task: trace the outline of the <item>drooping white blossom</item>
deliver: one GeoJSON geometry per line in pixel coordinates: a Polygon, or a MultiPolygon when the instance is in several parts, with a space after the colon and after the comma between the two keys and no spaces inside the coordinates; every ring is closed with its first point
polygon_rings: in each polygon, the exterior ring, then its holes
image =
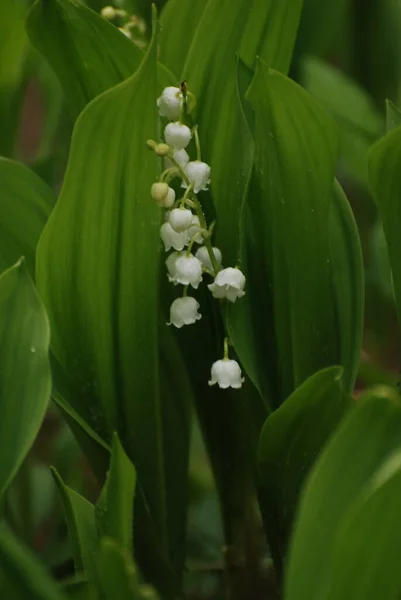
{"type": "Polygon", "coordinates": [[[163,89],[161,96],[157,100],[157,104],[159,111],[160,116],[166,117],[171,120],[175,120],[179,118],[180,114],[182,98],[182,93],[180,89],[176,87],[170,86],[163,89]]]}
{"type": "Polygon", "coordinates": [[[185,255],[178,257],[175,263],[175,267],[174,280],[178,283],[184,285],[190,285],[196,289],[198,288],[199,284],[202,280],[202,266],[199,260],[191,254],[189,256],[185,255]]]}
{"type": "Polygon", "coordinates": [[[220,271],[216,276],[213,283],[208,285],[209,290],[211,291],[214,297],[220,299],[225,298],[232,302],[245,295],[244,289],[246,281],[245,277],[241,270],[237,268],[228,267],[220,271]]]}
{"type": "Polygon", "coordinates": [[[163,242],[166,251],[168,251],[172,248],[179,251],[183,250],[186,244],[188,239],[187,232],[178,233],[173,229],[168,221],[161,226],[160,232],[160,236],[163,242]]]}
{"type": "MultiPolygon", "coordinates": [[[[211,270],[215,269],[214,268],[211,261],[208,250],[205,246],[201,246],[197,251],[195,255],[201,262],[203,266],[211,270]]],[[[214,246],[212,249],[216,260],[219,266],[221,266],[222,259],[222,255],[220,249],[214,246]]]]}
{"type": "Polygon", "coordinates": [[[170,308],[170,321],[169,325],[173,324],[175,327],[180,328],[186,325],[194,324],[197,320],[201,319],[202,315],[198,311],[200,305],[195,298],[188,296],[175,299],[170,308]]]}
{"type": "MultiPolygon", "coordinates": [[[[173,155],[174,159],[180,167],[184,170],[187,165],[189,162],[189,156],[185,149],[182,149],[178,150],[174,150],[173,155]]],[[[167,157],[164,161],[164,165],[166,169],[175,166],[172,161],[168,158],[167,157]]]]}
{"type": "MultiPolygon", "coordinates": [[[[184,169],[190,183],[193,184],[194,192],[197,193],[202,190],[207,190],[210,179],[211,169],[209,165],[201,161],[191,161],[186,165],[185,169],[184,169]]],[[[184,180],[182,183],[182,187],[186,188],[188,186],[184,180]]]]}
{"type": "Polygon", "coordinates": [[[169,282],[173,283],[178,286],[178,283],[175,279],[175,268],[176,262],[179,257],[183,255],[182,252],[178,252],[176,251],[171,253],[168,257],[165,262],[167,268],[168,274],[168,278],[169,282]]]}
{"type": "Polygon", "coordinates": [[[184,207],[179,207],[181,208],[176,208],[171,211],[168,218],[170,224],[173,229],[178,232],[182,232],[187,231],[190,226],[192,222],[192,212],[184,207]]]}
{"type": "Polygon", "coordinates": [[[169,123],[165,128],[164,133],[165,140],[167,144],[173,148],[178,150],[183,149],[187,147],[191,139],[192,135],[190,128],[184,124],[178,122],[169,123]]]}
{"type": "Polygon", "coordinates": [[[239,365],[235,360],[224,358],[213,363],[211,370],[211,378],[208,382],[210,386],[217,384],[220,388],[225,389],[231,387],[235,389],[241,388],[244,381],[241,373],[241,369],[239,365]]]}

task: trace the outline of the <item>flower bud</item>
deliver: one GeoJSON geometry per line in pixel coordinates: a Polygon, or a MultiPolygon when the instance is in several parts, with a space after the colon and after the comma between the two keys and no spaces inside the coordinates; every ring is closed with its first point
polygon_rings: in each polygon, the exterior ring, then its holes
{"type": "MultiPolygon", "coordinates": [[[[205,246],[201,246],[197,251],[195,255],[200,261],[204,267],[209,268],[207,269],[213,270],[214,268],[211,261],[208,250],[205,246]]],[[[216,260],[219,266],[221,266],[222,258],[221,252],[218,248],[214,247],[212,249],[216,260]]]]}
{"type": "Polygon", "coordinates": [[[245,295],[244,290],[246,279],[241,270],[237,268],[228,267],[222,270],[217,274],[213,283],[208,286],[214,297],[220,299],[225,298],[234,303],[236,299],[245,295]]]}
{"type": "Polygon", "coordinates": [[[154,151],[155,151],[157,144],[154,140],[150,139],[149,138],[146,142],[146,144],[149,150],[154,151]]]}
{"type": "Polygon", "coordinates": [[[157,144],[154,150],[157,155],[161,157],[165,157],[168,156],[171,150],[170,146],[166,145],[168,144],[161,143],[159,144],[157,144]]]}
{"type": "Polygon", "coordinates": [[[191,285],[196,289],[198,288],[199,284],[202,280],[202,266],[199,260],[191,254],[188,256],[184,255],[178,258],[175,263],[175,271],[174,278],[176,282],[185,285],[191,285]]]}
{"type": "Polygon", "coordinates": [[[173,229],[178,232],[182,232],[186,231],[191,224],[192,220],[192,216],[193,216],[191,211],[185,208],[179,207],[181,208],[176,208],[171,211],[169,215],[169,222],[173,229]]]}
{"type": "Polygon", "coordinates": [[[106,19],[111,21],[115,19],[117,15],[116,9],[114,7],[110,6],[104,6],[101,10],[101,16],[106,19]]]}
{"type": "MultiPolygon", "coordinates": [[[[211,171],[210,166],[203,162],[199,161],[192,161],[187,164],[185,171],[190,182],[194,187],[194,192],[197,193],[202,190],[207,190],[210,182],[210,175],[211,171]]],[[[186,188],[187,184],[183,181],[182,187],[186,188]]]]}
{"type": "Polygon", "coordinates": [[[169,187],[167,183],[163,182],[157,182],[152,185],[151,190],[151,195],[152,197],[158,205],[164,208],[170,208],[173,206],[175,199],[175,192],[173,188],[169,187]]]}
{"type": "Polygon", "coordinates": [[[180,88],[171,86],[165,88],[162,92],[161,96],[157,99],[157,105],[159,109],[159,113],[161,117],[166,117],[171,120],[175,120],[179,118],[181,109],[182,95],[180,88]]]}
{"type": "Polygon", "coordinates": [[[245,379],[241,375],[241,369],[239,365],[235,360],[227,359],[222,359],[214,362],[211,368],[211,380],[208,382],[209,386],[215,385],[217,383],[220,388],[225,389],[230,387],[236,389],[241,388],[245,379]]]}
{"type": "Polygon", "coordinates": [[[178,283],[175,279],[176,267],[176,262],[179,257],[183,256],[182,252],[172,252],[168,257],[165,262],[168,272],[168,278],[169,282],[174,283],[174,285],[178,285],[178,283]]]}
{"type": "Polygon", "coordinates": [[[176,149],[183,149],[187,147],[191,139],[192,135],[191,131],[189,127],[179,122],[175,122],[173,123],[169,123],[165,128],[164,135],[166,143],[170,146],[176,149]]]}
{"type": "Polygon", "coordinates": [[[175,327],[180,328],[186,325],[194,324],[197,320],[201,319],[202,315],[198,313],[199,304],[195,298],[188,296],[175,299],[170,308],[170,321],[169,325],[173,324],[175,327]]]}
{"type": "Polygon", "coordinates": [[[169,251],[172,247],[176,250],[180,251],[184,248],[187,243],[188,239],[186,232],[179,233],[175,231],[167,220],[161,227],[160,232],[160,236],[162,240],[165,247],[165,251],[169,251]]]}

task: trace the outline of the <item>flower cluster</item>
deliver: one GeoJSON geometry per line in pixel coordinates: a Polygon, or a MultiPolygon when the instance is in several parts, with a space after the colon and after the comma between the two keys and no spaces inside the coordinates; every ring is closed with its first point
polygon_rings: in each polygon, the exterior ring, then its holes
{"type": "MultiPolygon", "coordinates": [[[[210,183],[211,167],[201,159],[201,152],[197,126],[191,128],[186,124],[194,101],[184,82],[180,88],[174,87],[166,87],[157,101],[160,116],[169,120],[164,129],[164,142],[158,144],[153,140],[147,140],[148,148],[164,159],[165,168],[158,181],[151,186],[151,197],[162,208],[166,209],[164,222],[160,230],[160,236],[166,252],[172,251],[166,259],[167,277],[172,284],[184,286],[182,296],[174,300],[170,308],[170,324],[178,328],[196,323],[201,318],[199,302],[187,293],[190,288],[197,289],[202,282],[205,274],[214,280],[207,286],[214,298],[234,302],[245,294],[245,276],[238,267],[222,268],[222,252],[212,244],[213,223],[208,227],[198,195],[202,191],[207,190],[210,183]],[[187,150],[190,146],[196,148],[196,160],[191,160],[187,150]],[[179,187],[173,188],[169,184],[175,179],[179,179],[179,187]],[[181,187],[184,191],[180,198],[176,199],[176,191],[181,187]]],[[[224,358],[214,363],[212,367],[210,385],[218,384],[222,388],[240,388],[242,384],[241,370],[237,362],[228,358],[228,339],[225,343],[224,358]]]]}

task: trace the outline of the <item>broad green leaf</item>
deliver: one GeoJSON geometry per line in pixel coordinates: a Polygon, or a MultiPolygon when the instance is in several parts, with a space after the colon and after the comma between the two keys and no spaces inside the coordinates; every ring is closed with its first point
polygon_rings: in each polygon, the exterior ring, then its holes
{"type": "Polygon", "coordinates": [[[47,316],[23,261],[21,261],[0,276],[0,408],[0,437],[3,450],[0,462],[0,498],[4,492],[21,465],[39,430],[47,408],[51,390],[51,377],[48,354],[50,333],[47,316]]]}
{"type": "Polygon", "coordinates": [[[364,272],[361,247],[358,230],[350,205],[339,183],[335,181],[329,227],[330,270],[336,307],[337,328],[340,333],[339,339],[340,349],[340,361],[343,366],[343,375],[342,380],[344,388],[348,393],[352,393],[356,378],[360,361],[362,346],[364,302],[364,272]]]}
{"type": "Polygon", "coordinates": [[[20,114],[21,102],[20,86],[23,82],[23,71],[27,39],[24,25],[26,10],[26,0],[14,0],[10,2],[0,2],[0,9],[0,155],[12,156],[15,142],[15,138],[20,114]]]}
{"type": "Polygon", "coordinates": [[[128,551],[132,550],[133,516],[133,509],[136,479],[134,466],[125,453],[116,434],[114,434],[109,473],[104,487],[96,505],[96,521],[99,538],[106,537],[114,540],[124,549],[128,551]]]}
{"type": "Polygon", "coordinates": [[[60,592],[55,582],[52,581],[37,558],[29,551],[20,545],[7,529],[3,526],[0,530],[0,593],[2,598],[13,600],[59,600],[65,600],[66,596],[60,592]]]}
{"type": "Polygon", "coordinates": [[[328,600],[342,600],[347,597],[355,598],[391,600],[398,597],[401,584],[401,574],[398,567],[397,556],[401,541],[401,518],[398,501],[401,491],[401,451],[398,451],[388,459],[374,477],[370,489],[366,490],[366,494],[348,512],[338,532],[333,560],[333,578],[328,600]],[[376,547],[372,549],[371,540],[374,539],[376,547]]]}
{"type": "Polygon", "coordinates": [[[87,575],[93,575],[95,568],[95,559],[98,545],[98,541],[95,514],[95,507],[79,494],[65,485],[56,470],[52,469],[53,476],[58,487],[63,505],[65,515],[74,559],[75,568],[78,572],[82,571],[87,575]]]}
{"type": "Polygon", "coordinates": [[[259,498],[270,546],[274,554],[276,567],[281,566],[285,557],[290,534],[303,483],[325,443],[335,429],[350,405],[350,400],[343,392],[339,383],[341,376],[341,368],[331,367],[315,374],[294,391],[288,399],[275,411],[267,419],[260,436],[258,452],[259,498]]]}
{"type": "Polygon", "coordinates": [[[341,145],[341,155],[346,170],[352,178],[364,185],[368,183],[368,165],[367,156],[369,147],[382,133],[384,125],[382,116],[374,105],[373,100],[358,84],[331,65],[314,57],[306,57],[301,64],[301,80],[304,87],[321,102],[323,106],[334,118],[339,126],[341,145]]]}
{"type": "Polygon", "coordinates": [[[333,184],[338,145],[337,131],[334,122],[323,111],[314,99],[295,83],[261,63],[247,96],[255,111],[255,165],[247,200],[247,210],[244,214],[243,229],[244,242],[243,253],[244,269],[247,276],[247,295],[229,309],[229,329],[237,352],[246,369],[251,365],[249,374],[272,406],[277,406],[308,377],[324,367],[340,363],[342,350],[337,329],[335,296],[331,279],[329,231],[333,184]]]}
{"type": "Polygon", "coordinates": [[[36,0],[29,15],[27,25],[28,33],[33,44],[50,64],[60,80],[71,113],[75,118],[89,101],[106,90],[127,78],[138,68],[144,53],[113,25],[101,17],[78,0],[36,0]],[[68,55],[68,62],[64,59],[68,55]]]}
{"type": "MultiPolygon", "coordinates": [[[[95,99],[82,113],[76,123],[67,171],[58,202],[39,244],[37,266],[38,284],[49,310],[52,327],[53,351],[71,386],[69,400],[78,414],[102,438],[109,444],[113,430],[117,432],[126,452],[135,465],[144,511],[138,526],[137,537],[154,545],[147,554],[147,567],[156,570],[163,582],[163,576],[152,552],[164,558],[166,569],[170,550],[167,519],[167,460],[173,464],[187,459],[186,455],[164,454],[163,427],[175,429],[175,422],[163,420],[164,410],[159,383],[159,293],[160,209],[150,200],[149,189],[159,172],[159,160],[146,149],[146,139],[158,137],[158,118],[155,99],[168,80],[157,78],[155,37],[140,68],[131,78],[95,99]],[[152,533],[145,531],[148,526],[152,528],[152,533]]],[[[177,489],[185,493],[185,482],[177,489]]]]}
{"type": "Polygon", "coordinates": [[[212,182],[211,187],[217,214],[217,244],[222,250],[225,264],[234,264],[238,257],[239,227],[241,208],[251,172],[253,147],[252,140],[241,104],[237,83],[237,55],[249,67],[253,67],[256,55],[262,56],[271,67],[286,71],[290,60],[302,2],[298,0],[296,2],[271,0],[239,0],[234,11],[230,0],[210,0],[204,10],[185,64],[182,78],[187,80],[190,90],[195,94],[197,102],[195,118],[198,124],[204,160],[212,166],[212,182]],[[231,32],[225,43],[220,40],[222,30],[231,32]]]}
{"type": "MultiPolygon", "coordinates": [[[[285,600],[317,600],[353,598],[377,598],[366,594],[369,577],[373,577],[373,572],[381,579],[383,591],[393,584],[385,584],[387,576],[381,567],[380,556],[368,541],[374,539],[380,549],[386,540],[391,544],[389,532],[389,519],[394,521],[393,502],[389,498],[390,489],[379,489],[380,478],[384,485],[389,473],[389,461],[401,450],[401,407],[398,394],[392,389],[380,395],[373,393],[359,399],[357,407],[351,412],[337,431],[320,457],[308,480],[301,503],[290,550],[284,596],[285,600]],[[373,562],[380,571],[372,571],[367,566],[373,562]],[[350,555],[355,550],[353,561],[349,563],[350,555]],[[344,589],[345,576],[348,581],[344,589]],[[352,574],[353,581],[348,580],[352,574]],[[387,477],[383,476],[387,470],[387,477]]],[[[389,547],[383,550],[383,559],[387,560],[389,547]]],[[[370,579],[373,591],[380,585],[370,579]]],[[[380,598],[395,598],[394,594],[385,596],[380,592],[380,598]]],[[[399,488],[399,458],[397,478],[399,488]]],[[[391,568],[390,561],[385,568],[391,568]]]]}
{"type": "Polygon", "coordinates": [[[161,24],[160,61],[170,69],[172,73],[179,77],[183,69],[188,52],[194,37],[203,12],[207,4],[207,0],[169,0],[161,14],[161,24]]]}
{"type": "Polygon", "coordinates": [[[394,103],[389,100],[386,100],[386,131],[388,132],[397,127],[401,124],[401,111],[394,103]]]}
{"type": "Polygon", "coordinates": [[[4,158],[0,158],[0,186],[1,190],[0,201],[0,272],[9,267],[17,261],[20,256],[25,256],[27,267],[32,277],[34,277],[36,247],[40,236],[55,203],[55,197],[52,191],[37,175],[21,164],[4,158]]]}
{"type": "Polygon", "coordinates": [[[398,126],[373,145],[369,155],[369,178],[373,193],[378,206],[379,214],[383,224],[384,233],[388,247],[390,263],[393,277],[394,291],[399,321],[401,320],[401,238],[400,234],[401,226],[401,126],[398,126]]]}

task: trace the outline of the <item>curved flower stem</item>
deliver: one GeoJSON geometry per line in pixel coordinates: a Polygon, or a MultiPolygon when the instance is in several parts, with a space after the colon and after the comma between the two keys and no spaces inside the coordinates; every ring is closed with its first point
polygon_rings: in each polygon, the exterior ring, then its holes
{"type": "Polygon", "coordinates": [[[194,140],[195,142],[197,153],[197,161],[201,161],[201,149],[199,137],[198,132],[198,127],[196,124],[193,129],[194,140]]]}
{"type": "MultiPolygon", "coordinates": [[[[205,247],[207,248],[208,254],[212,264],[215,275],[220,271],[220,267],[216,258],[214,254],[210,236],[205,237],[205,247]]],[[[195,196],[192,200],[195,205],[195,210],[197,215],[199,219],[200,226],[202,230],[207,230],[207,225],[200,202],[195,196]]]]}
{"type": "Polygon", "coordinates": [[[187,297],[188,287],[188,285],[185,285],[183,288],[183,297],[187,297]]]}

